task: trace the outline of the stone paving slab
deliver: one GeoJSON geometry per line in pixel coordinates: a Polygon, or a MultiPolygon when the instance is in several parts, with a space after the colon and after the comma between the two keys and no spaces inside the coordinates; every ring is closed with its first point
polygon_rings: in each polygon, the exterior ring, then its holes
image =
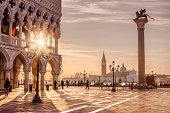
{"type": "Polygon", "coordinates": [[[32,103],[32,100],[34,96],[35,92],[24,92],[23,89],[16,89],[11,92],[8,97],[0,101],[0,113],[14,113],[22,112],[29,113],[27,112],[36,113],[44,112],[51,113],[55,112],[54,113],[58,112],[65,113],[118,113],[170,113],[170,108],[168,107],[170,102],[170,89],[164,89],[142,90],[131,90],[127,89],[125,90],[119,89],[115,92],[110,92],[111,89],[107,89],[91,88],[88,90],[84,89],[84,87],[71,87],[64,89],[65,90],[60,89],[56,91],[55,90],[51,90],[47,91],[45,90],[40,93],[43,103],[37,103],[39,104],[32,103]]]}

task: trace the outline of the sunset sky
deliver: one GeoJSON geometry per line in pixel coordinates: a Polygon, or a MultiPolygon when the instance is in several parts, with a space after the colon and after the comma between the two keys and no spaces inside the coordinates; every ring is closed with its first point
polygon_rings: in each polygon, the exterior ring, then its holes
{"type": "MultiPolygon", "coordinates": [[[[63,74],[60,76],[65,77],[73,75],[77,72],[83,72],[85,69],[87,73],[96,74],[101,74],[101,60],[103,51],[105,51],[106,58],[107,62],[107,67],[111,64],[112,60],[114,60],[116,64],[114,65],[121,65],[124,63],[128,70],[134,67],[137,71],[137,51],[138,47],[137,42],[137,29],[136,25],[132,19],[136,18],[135,12],[142,8],[146,8],[147,13],[152,17],[156,19],[154,20],[149,19],[149,21],[145,27],[145,34],[146,68],[146,73],[151,73],[152,69],[154,73],[165,74],[170,74],[170,0],[63,0],[62,7],[61,32],[61,37],[59,40],[59,52],[62,56],[63,60],[62,65],[63,74]]],[[[106,71],[109,72],[109,67],[106,71]]]]}

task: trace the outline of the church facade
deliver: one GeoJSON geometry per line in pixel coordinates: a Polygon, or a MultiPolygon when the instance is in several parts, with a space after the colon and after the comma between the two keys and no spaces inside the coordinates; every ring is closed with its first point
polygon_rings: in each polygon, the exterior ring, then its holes
{"type": "MultiPolygon", "coordinates": [[[[119,65],[118,67],[115,71],[114,73],[115,79],[114,77],[115,83],[136,83],[138,82],[138,78],[137,71],[133,69],[131,70],[127,70],[125,66],[123,65],[125,64],[122,64],[122,68],[121,66],[119,70],[119,65]]],[[[101,83],[105,84],[109,84],[113,83],[113,72],[106,73],[106,69],[107,65],[106,64],[106,60],[104,52],[103,51],[103,56],[101,62],[102,60],[101,69],[102,70],[101,73],[102,71],[101,75],[89,75],[89,80],[94,84],[101,83]]]]}
{"type": "Polygon", "coordinates": [[[58,53],[58,41],[60,37],[60,19],[62,15],[61,12],[61,0],[1,0],[0,3],[0,61],[0,88],[3,88],[4,82],[6,78],[9,78],[11,83],[14,88],[18,87],[18,76],[21,72],[22,69],[24,78],[24,89],[26,92],[29,88],[29,78],[32,73],[33,82],[33,86],[35,86],[36,77],[37,71],[37,64],[38,60],[40,65],[39,67],[41,80],[40,78],[42,91],[44,88],[44,75],[45,77],[47,63],[49,63],[52,68],[51,73],[53,77],[53,80],[57,80],[60,73],[61,67],[62,57],[58,53]],[[40,50],[41,56],[37,54],[37,42],[44,43],[44,49],[40,50]],[[39,39],[43,40],[43,42],[40,41],[39,39]]]}

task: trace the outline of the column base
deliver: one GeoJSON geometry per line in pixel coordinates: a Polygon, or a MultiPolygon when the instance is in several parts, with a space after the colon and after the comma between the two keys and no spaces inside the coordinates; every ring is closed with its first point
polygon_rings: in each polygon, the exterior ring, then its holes
{"type": "Polygon", "coordinates": [[[24,91],[28,91],[28,88],[24,88],[24,91]]]}
{"type": "Polygon", "coordinates": [[[116,91],[114,87],[112,88],[112,92],[115,92],[116,91]]]}
{"type": "Polygon", "coordinates": [[[42,103],[42,99],[41,101],[40,97],[35,96],[32,102],[35,103],[42,103]]]}

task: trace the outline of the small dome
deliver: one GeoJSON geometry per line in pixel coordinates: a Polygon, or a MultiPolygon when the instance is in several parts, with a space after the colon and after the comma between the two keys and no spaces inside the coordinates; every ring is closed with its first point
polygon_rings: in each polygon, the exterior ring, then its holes
{"type": "Polygon", "coordinates": [[[126,71],[126,66],[125,68],[123,63],[122,66],[120,69],[120,71],[126,71]]]}

